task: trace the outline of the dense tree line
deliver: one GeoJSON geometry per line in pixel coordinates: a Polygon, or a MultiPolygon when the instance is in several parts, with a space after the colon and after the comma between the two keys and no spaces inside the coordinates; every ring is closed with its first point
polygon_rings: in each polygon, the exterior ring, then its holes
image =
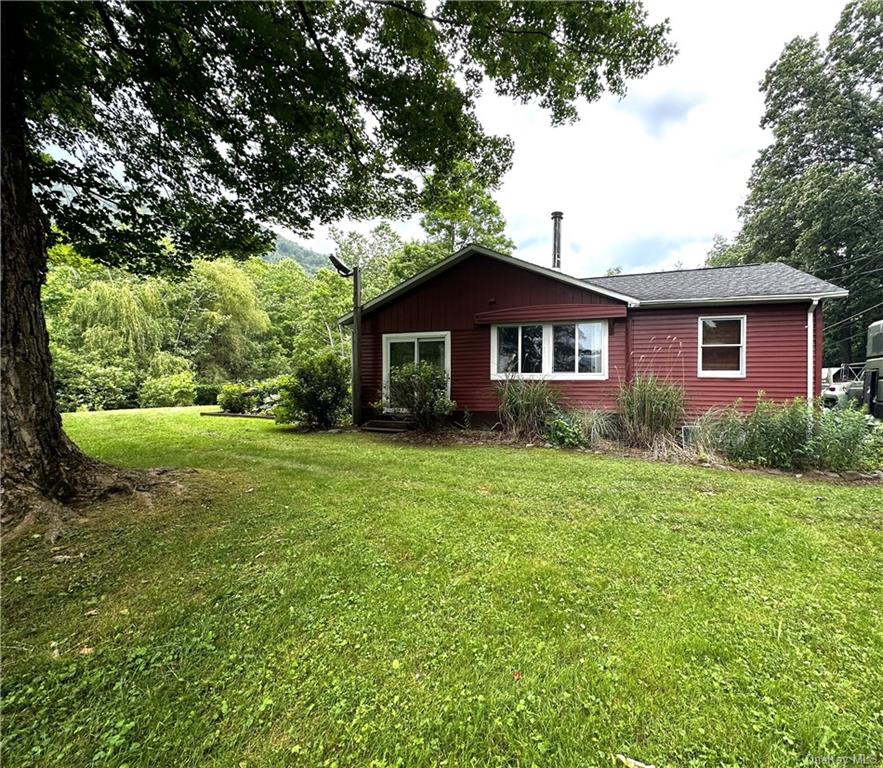
{"type": "Polygon", "coordinates": [[[50,266],[43,292],[58,403],[62,410],[119,408],[162,404],[162,389],[182,386],[182,375],[194,384],[217,384],[232,380],[256,379],[283,373],[293,357],[295,342],[305,345],[306,311],[312,286],[321,282],[321,276],[310,281],[302,267],[288,258],[271,265],[255,258],[238,264],[231,259],[195,260],[192,269],[182,277],[162,276],[140,278],[122,269],[103,267],[55,248],[50,253],[50,266]]]}
{"type": "Polygon", "coordinates": [[[780,260],[850,290],[849,299],[828,302],[825,308],[825,365],[864,359],[867,325],[883,316],[883,1],[859,0],[847,4],[825,47],[817,37],[793,39],[767,72],[761,86],[767,104],[761,125],[772,130],[773,142],[760,153],[752,170],[747,198],[740,212],[744,224],[732,243],[718,237],[708,262],[718,265],[780,260]]]}
{"type": "MultiPolygon", "coordinates": [[[[297,365],[329,347],[349,362],[349,335],[336,321],[351,308],[351,283],[312,259],[306,268],[291,257],[302,255],[294,248],[238,261],[228,257],[212,260],[194,259],[188,271],[142,277],[122,268],[103,266],[78,255],[70,244],[58,244],[49,251],[49,270],[41,297],[49,331],[58,404],[62,410],[103,409],[210,402],[217,385],[233,381],[255,381],[289,373],[297,365]]],[[[498,205],[468,163],[460,163],[456,176],[444,185],[431,176],[419,201],[424,237],[407,242],[398,236],[388,221],[381,222],[367,234],[331,229],[339,259],[363,268],[363,300],[367,300],[450,254],[451,250],[472,241],[508,254],[514,250],[498,205]]]]}

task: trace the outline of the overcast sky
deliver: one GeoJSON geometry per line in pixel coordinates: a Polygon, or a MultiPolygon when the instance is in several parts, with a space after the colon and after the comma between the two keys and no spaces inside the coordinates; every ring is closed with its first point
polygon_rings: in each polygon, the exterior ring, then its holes
{"type": "MultiPolygon", "coordinates": [[[[535,106],[523,106],[489,93],[479,104],[479,115],[488,131],[512,136],[515,145],[514,164],[496,195],[518,248],[514,255],[538,264],[551,265],[551,210],[563,210],[562,270],[580,277],[601,274],[616,264],[628,273],[669,268],[680,262],[686,267],[701,265],[716,233],[731,236],[738,228],[737,208],[744,199],[751,165],[759,149],[771,140],[758,126],[764,104],[757,85],[789,39],[818,33],[824,41],[836,22],[844,3],[821,0],[749,0],[736,3],[670,0],[644,0],[653,22],[668,16],[679,52],[674,63],[632,83],[625,100],[608,97],[580,109],[581,119],[576,125],[551,128],[547,113],[535,106]]],[[[325,230],[319,227],[313,239],[300,241],[323,253],[334,250],[325,230]]],[[[420,234],[416,219],[395,225],[406,238],[420,234]]],[[[371,224],[343,222],[344,227],[367,229],[371,224]]]]}

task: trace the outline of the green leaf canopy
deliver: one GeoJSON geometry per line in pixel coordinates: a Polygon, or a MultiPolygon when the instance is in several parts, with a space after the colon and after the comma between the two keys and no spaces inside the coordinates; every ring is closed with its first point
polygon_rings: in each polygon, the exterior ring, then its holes
{"type": "Polygon", "coordinates": [[[314,222],[398,215],[412,211],[421,175],[453,173],[459,161],[469,161],[488,185],[497,182],[511,163],[510,140],[484,133],[475,113],[475,101],[488,80],[498,92],[522,101],[538,100],[556,124],[576,119],[576,99],[596,99],[606,91],[622,95],[628,81],[673,57],[667,23],[650,25],[639,2],[544,3],[441,3],[430,11],[423,2],[368,0],[361,2],[119,2],[23,4],[16,9],[26,39],[25,92],[34,185],[42,208],[82,254],[106,265],[121,265],[145,274],[180,266],[195,256],[243,256],[267,250],[273,240],[263,227],[272,222],[306,234],[314,222]]]}

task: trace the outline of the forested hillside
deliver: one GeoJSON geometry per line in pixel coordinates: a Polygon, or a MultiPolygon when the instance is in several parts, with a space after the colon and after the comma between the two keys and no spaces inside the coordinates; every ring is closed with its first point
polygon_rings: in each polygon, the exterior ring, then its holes
{"type": "Polygon", "coordinates": [[[42,297],[48,325],[58,401],[62,410],[91,410],[188,403],[196,397],[210,403],[219,384],[229,381],[248,381],[276,376],[290,371],[295,360],[322,347],[340,345],[345,341],[335,319],[349,307],[349,288],[345,280],[324,268],[311,278],[298,263],[286,257],[273,264],[254,258],[240,263],[231,259],[197,260],[187,274],[139,278],[121,269],[109,269],[77,257],[70,249],[54,248],[50,255],[50,269],[42,297]]]}
{"type": "Polygon", "coordinates": [[[290,259],[301,265],[307,274],[312,275],[316,273],[318,269],[329,266],[328,254],[323,254],[301,245],[290,239],[277,234],[274,248],[262,257],[268,263],[274,264],[284,259],[290,259]]]}

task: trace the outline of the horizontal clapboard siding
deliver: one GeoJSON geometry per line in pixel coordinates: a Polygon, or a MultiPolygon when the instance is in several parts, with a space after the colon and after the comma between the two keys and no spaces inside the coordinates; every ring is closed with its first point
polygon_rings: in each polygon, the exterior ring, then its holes
{"type": "MultiPolygon", "coordinates": [[[[739,305],[692,309],[630,310],[631,332],[631,369],[633,374],[652,373],[682,384],[686,390],[688,411],[693,416],[715,406],[725,406],[741,398],[743,411],[752,408],[761,390],[768,398],[780,401],[806,395],[806,320],[807,304],[783,304],[779,305],[739,305]],[[746,377],[738,379],[728,378],[700,378],[697,374],[698,350],[698,317],[719,315],[746,315],[746,377]]],[[[816,332],[817,360],[821,351],[821,336],[816,332]]]]}
{"type": "Polygon", "coordinates": [[[614,305],[559,304],[548,305],[517,307],[476,314],[475,319],[476,324],[495,324],[507,322],[516,322],[520,323],[537,321],[541,322],[558,321],[577,321],[593,319],[602,319],[626,316],[627,310],[625,305],[614,305]]]}

